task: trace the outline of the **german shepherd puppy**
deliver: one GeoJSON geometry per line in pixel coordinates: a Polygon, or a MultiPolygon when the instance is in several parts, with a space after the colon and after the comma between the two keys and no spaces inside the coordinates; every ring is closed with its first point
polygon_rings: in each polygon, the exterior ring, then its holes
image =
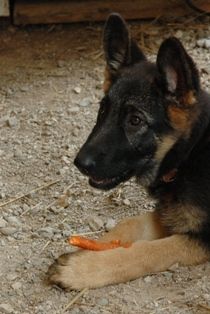
{"type": "Polygon", "coordinates": [[[88,138],[75,159],[75,164],[81,172],[89,177],[89,182],[93,187],[106,190],[111,189],[134,176],[158,202],[154,212],[127,219],[122,222],[102,238],[103,242],[115,239],[134,243],[129,247],[97,252],[80,250],[74,253],[61,256],[49,270],[50,282],[72,289],[93,288],[129,281],[150,273],[164,271],[176,262],[186,266],[201,263],[208,260],[210,256],[210,96],[201,89],[198,71],[192,59],[187,53],[178,39],[172,37],[165,40],[159,48],[156,64],[150,63],[130,35],[125,22],[119,14],[111,14],[106,23],[103,38],[106,62],[104,89],[105,95],[101,101],[96,124],[88,138]]]}

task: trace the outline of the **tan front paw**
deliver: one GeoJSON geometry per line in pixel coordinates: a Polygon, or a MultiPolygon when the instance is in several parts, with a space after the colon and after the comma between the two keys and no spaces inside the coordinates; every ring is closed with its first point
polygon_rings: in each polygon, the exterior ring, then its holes
{"type": "Polygon", "coordinates": [[[61,255],[49,269],[48,272],[48,278],[50,283],[58,285],[63,288],[71,289],[76,290],[80,290],[84,288],[93,288],[102,286],[106,285],[109,275],[105,270],[107,266],[104,263],[104,252],[95,252],[83,251],[79,251],[74,253],[61,255]]]}

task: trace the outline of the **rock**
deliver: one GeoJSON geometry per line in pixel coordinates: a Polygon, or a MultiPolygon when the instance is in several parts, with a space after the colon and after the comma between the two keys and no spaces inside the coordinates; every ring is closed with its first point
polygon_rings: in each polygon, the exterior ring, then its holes
{"type": "Polygon", "coordinates": [[[10,281],[14,281],[18,276],[18,274],[16,273],[9,273],[6,277],[6,278],[10,283],[10,281]]]}
{"type": "Polygon", "coordinates": [[[11,285],[14,290],[18,290],[22,288],[22,283],[20,282],[15,282],[15,283],[11,285]]]}
{"type": "Polygon", "coordinates": [[[175,34],[176,37],[181,38],[183,37],[183,31],[181,30],[177,30],[175,34]]]}
{"type": "Polygon", "coordinates": [[[129,206],[130,205],[130,201],[128,199],[124,199],[123,202],[123,204],[129,206]]]}
{"type": "Polygon", "coordinates": [[[57,203],[60,207],[66,208],[70,205],[69,204],[68,196],[64,194],[62,195],[58,198],[57,203]]]}
{"type": "Polygon", "coordinates": [[[198,47],[207,48],[205,49],[210,49],[210,38],[203,38],[198,40],[197,39],[197,43],[196,41],[198,47]]]}
{"type": "Polygon", "coordinates": [[[4,218],[0,218],[0,228],[2,228],[6,227],[7,223],[5,219],[4,218]]]}
{"type": "Polygon", "coordinates": [[[16,118],[17,117],[9,117],[6,122],[8,126],[12,128],[16,127],[18,122],[16,118]]]}
{"type": "Polygon", "coordinates": [[[105,230],[108,231],[109,231],[115,227],[116,223],[116,221],[114,219],[110,218],[108,218],[106,223],[105,224],[105,230]]]}
{"type": "Polygon", "coordinates": [[[6,194],[4,192],[0,192],[0,198],[2,199],[6,197],[6,194]]]}
{"type": "Polygon", "coordinates": [[[104,224],[103,220],[100,217],[96,216],[90,216],[89,218],[88,216],[87,222],[89,226],[92,231],[97,231],[103,228],[104,224]]]}
{"type": "Polygon", "coordinates": [[[73,89],[76,94],[80,94],[81,92],[81,88],[80,87],[76,87],[73,89]]]}
{"type": "Polygon", "coordinates": [[[148,276],[144,277],[144,282],[149,283],[153,282],[152,281],[152,277],[151,276],[148,276]]]}
{"type": "Polygon", "coordinates": [[[17,232],[18,230],[14,227],[3,227],[5,228],[1,228],[0,231],[2,234],[6,236],[11,235],[17,232]]]}
{"type": "Polygon", "coordinates": [[[79,112],[79,107],[75,106],[74,107],[70,107],[68,110],[69,115],[70,114],[74,114],[79,112]]]}
{"type": "Polygon", "coordinates": [[[12,226],[20,226],[21,224],[21,223],[18,218],[17,218],[13,216],[10,216],[6,218],[7,222],[12,226]]]}
{"type": "Polygon", "coordinates": [[[105,306],[109,304],[109,303],[108,299],[104,298],[100,298],[102,299],[97,300],[97,303],[102,306],[105,306]]]}
{"type": "Polygon", "coordinates": [[[29,87],[27,86],[22,86],[21,88],[20,86],[20,91],[24,92],[28,92],[29,91],[29,87]]]}
{"type": "Polygon", "coordinates": [[[6,303],[1,303],[0,306],[0,312],[6,314],[14,313],[14,310],[10,304],[6,303]]]}
{"type": "Polygon", "coordinates": [[[58,60],[57,62],[57,66],[60,68],[65,67],[65,61],[63,60],[58,60]]]}
{"type": "Polygon", "coordinates": [[[209,49],[210,47],[210,39],[206,39],[205,44],[205,48],[209,49]]]}
{"type": "Polygon", "coordinates": [[[82,99],[79,104],[81,107],[85,107],[90,105],[92,101],[89,97],[82,99]]]}
{"type": "Polygon", "coordinates": [[[39,229],[38,228],[37,232],[41,237],[48,238],[52,238],[55,232],[55,230],[51,227],[44,227],[39,229]]]}
{"type": "Polygon", "coordinates": [[[59,170],[58,173],[58,174],[63,176],[63,175],[67,174],[66,173],[69,169],[69,167],[65,166],[59,170]]]}

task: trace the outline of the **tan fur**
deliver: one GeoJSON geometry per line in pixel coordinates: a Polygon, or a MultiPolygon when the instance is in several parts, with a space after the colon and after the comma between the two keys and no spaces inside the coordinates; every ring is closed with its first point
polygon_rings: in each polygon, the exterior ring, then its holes
{"type": "Polygon", "coordinates": [[[108,233],[103,236],[100,240],[103,241],[109,241],[115,239],[119,239],[124,242],[134,242],[140,239],[143,240],[152,240],[160,238],[166,236],[166,231],[161,224],[159,216],[156,212],[150,212],[145,214],[129,218],[127,218],[122,221],[114,228],[108,233]]]}
{"type": "Polygon", "coordinates": [[[192,90],[191,90],[187,92],[182,99],[182,103],[187,106],[194,106],[196,104],[197,100],[195,96],[195,92],[192,90]]]}
{"type": "Polygon", "coordinates": [[[176,131],[189,135],[190,131],[191,131],[192,125],[196,119],[198,115],[197,106],[195,106],[197,101],[193,91],[188,91],[180,100],[181,106],[179,107],[175,104],[170,104],[168,107],[168,116],[172,126],[176,131]]]}
{"type": "Polygon", "coordinates": [[[104,74],[104,79],[103,88],[105,95],[108,92],[112,84],[112,76],[108,67],[109,66],[106,66],[104,74]]]}
{"type": "Polygon", "coordinates": [[[198,208],[192,205],[186,204],[173,205],[173,207],[170,203],[164,206],[165,207],[160,208],[159,213],[160,214],[163,225],[169,229],[171,233],[186,233],[190,231],[199,232],[202,227],[202,224],[205,222],[207,214],[205,212],[198,208]]]}
{"type": "Polygon", "coordinates": [[[98,252],[86,251],[80,251],[77,253],[63,256],[59,259],[57,264],[51,270],[51,281],[71,289],[94,288],[106,285],[129,281],[145,275],[151,273],[167,270],[169,267],[178,262],[184,265],[190,265],[200,263],[208,260],[209,256],[201,246],[194,242],[184,235],[174,235],[166,238],[150,241],[137,241],[129,248],[119,248],[111,250],[98,252]]]}
{"type": "Polygon", "coordinates": [[[177,140],[177,138],[173,135],[165,135],[167,136],[163,136],[159,141],[158,139],[158,147],[155,155],[155,159],[160,162],[161,162],[169,150],[170,150],[177,140]]]}
{"type": "Polygon", "coordinates": [[[114,228],[108,235],[102,238],[103,241],[119,238],[120,236],[122,241],[135,241],[130,248],[119,248],[111,250],[98,252],[88,251],[78,251],[75,253],[62,255],[57,261],[49,270],[49,278],[51,282],[61,285],[63,287],[71,289],[94,288],[117,283],[129,281],[145,275],[151,273],[167,270],[169,267],[178,262],[184,265],[189,265],[196,264],[209,260],[209,255],[201,245],[187,236],[183,235],[174,235],[167,237],[161,238],[166,234],[161,224],[157,213],[150,213],[145,215],[127,219],[114,228]],[[140,236],[144,240],[138,240],[140,236]]]}

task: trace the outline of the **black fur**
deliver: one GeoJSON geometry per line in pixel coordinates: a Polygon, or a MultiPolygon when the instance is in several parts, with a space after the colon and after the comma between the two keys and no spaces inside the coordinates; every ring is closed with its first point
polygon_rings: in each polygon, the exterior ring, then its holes
{"type": "Polygon", "coordinates": [[[156,64],[150,63],[136,44],[130,37],[128,29],[123,19],[118,14],[113,14],[108,18],[104,32],[104,47],[107,66],[112,82],[111,86],[101,102],[96,125],[75,159],[76,166],[88,177],[91,185],[101,189],[110,189],[133,176],[137,177],[147,188],[149,193],[158,200],[157,210],[161,217],[171,213],[165,209],[171,206],[175,212],[177,208],[182,207],[189,211],[185,229],[180,232],[181,218],[174,215],[169,225],[163,218],[163,223],[170,233],[182,232],[201,241],[210,248],[210,169],[209,165],[210,155],[210,96],[201,89],[197,69],[192,59],[187,53],[178,39],[174,38],[169,38],[163,42],[158,52],[156,64]],[[205,217],[200,223],[198,228],[191,228],[190,219],[194,219],[191,207],[195,211],[197,216],[205,217]],[[164,181],[163,177],[169,173],[176,168],[176,175],[171,182],[164,181]],[[168,145],[168,139],[172,139],[172,143],[168,145]]]}

